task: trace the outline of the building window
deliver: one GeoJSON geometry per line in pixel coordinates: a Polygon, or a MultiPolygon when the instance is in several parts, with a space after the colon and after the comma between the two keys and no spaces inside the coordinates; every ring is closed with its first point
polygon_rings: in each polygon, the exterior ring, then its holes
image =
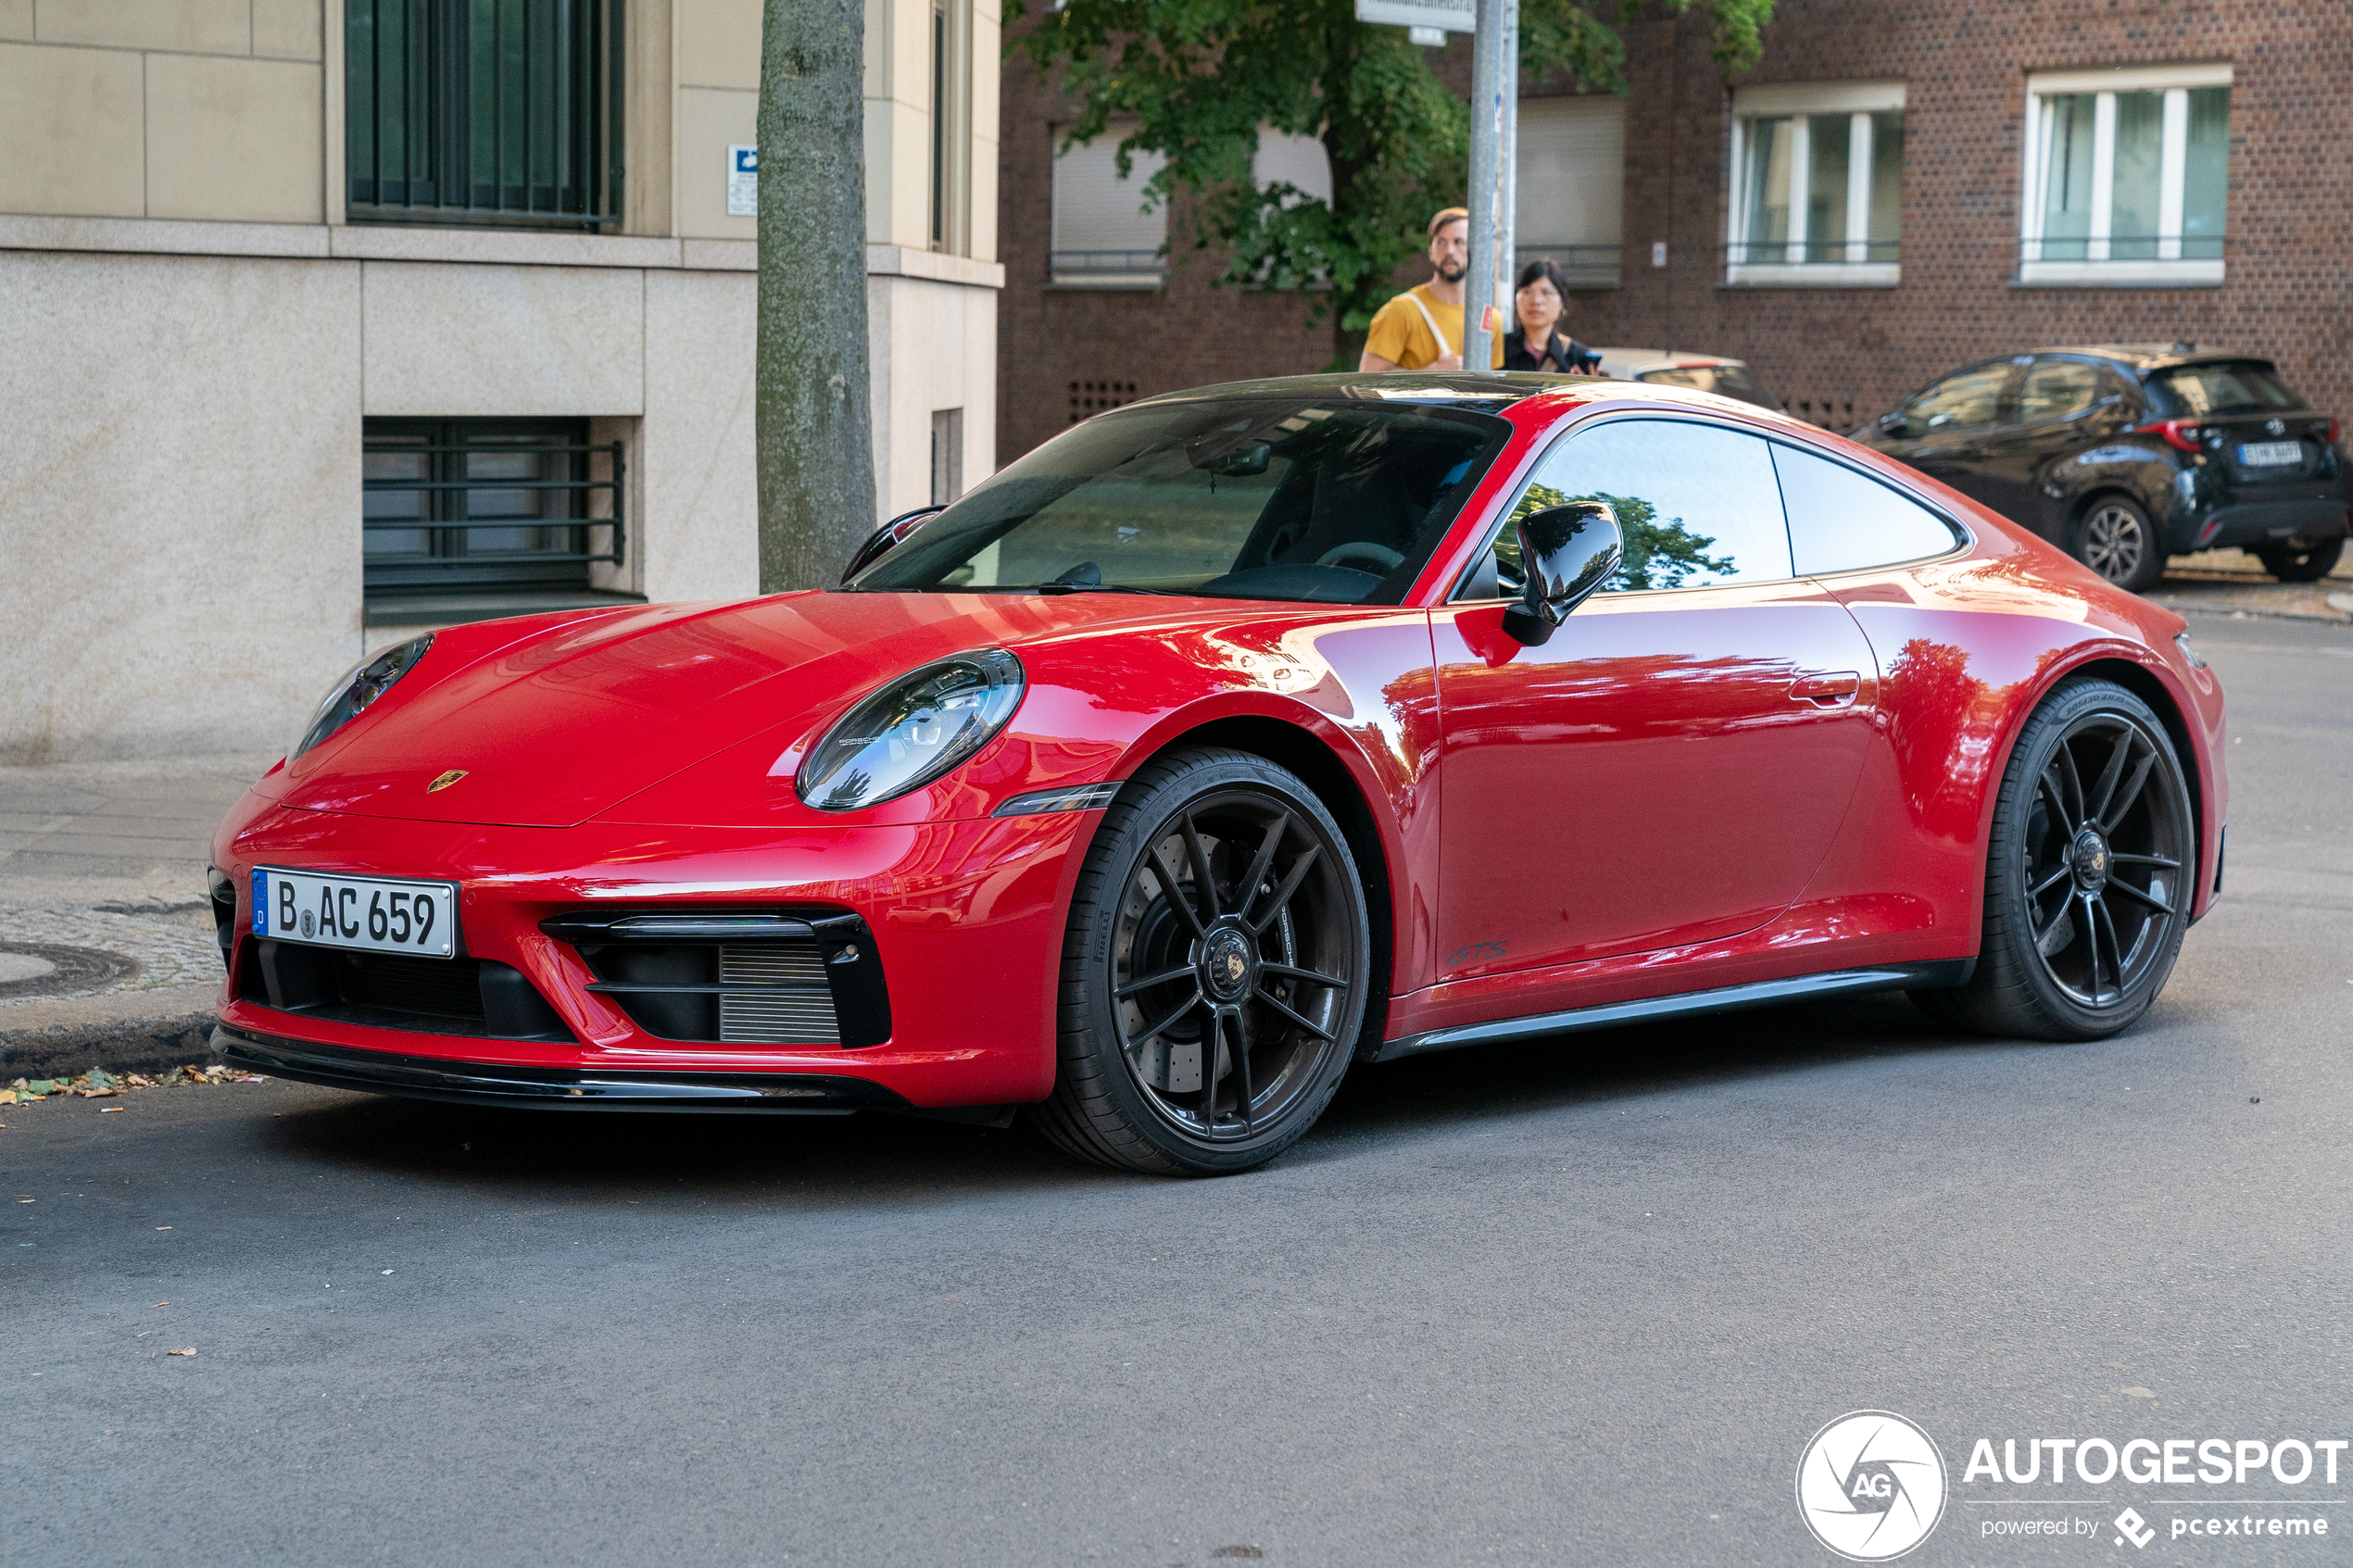
{"type": "Polygon", "coordinates": [[[2224,274],[2231,67],[2227,64],[2039,74],[2029,78],[2019,282],[2030,284],[2125,285],[2220,283],[2224,274]]]}
{"type": "Polygon", "coordinates": [[[1543,257],[1556,261],[1572,288],[1614,288],[1618,284],[1623,196],[1625,100],[1614,96],[1524,98],[1519,105],[1516,184],[1517,263],[1543,257]]]}
{"type": "Polygon", "coordinates": [[[928,241],[931,250],[957,254],[969,254],[969,60],[968,35],[969,0],[931,0],[928,11],[929,88],[932,109],[930,119],[928,241]]]}
{"type": "Polygon", "coordinates": [[[1165,207],[1144,210],[1144,185],[1162,169],[1165,158],[1156,152],[1138,151],[1131,156],[1129,173],[1124,178],[1118,172],[1116,148],[1124,131],[1115,125],[1094,142],[1062,148],[1054,155],[1050,276],[1053,285],[1099,288],[1155,288],[1165,273],[1162,252],[1166,234],[1165,207]]]}
{"type": "Polygon", "coordinates": [[[370,419],[363,422],[362,584],[371,625],[448,621],[637,597],[591,589],[592,566],[623,564],[625,548],[622,444],[593,445],[585,420],[370,419]]]}
{"type": "Polygon", "coordinates": [[[930,456],[931,483],[930,499],[933,506],[946,506],[959,499],[963,494],[963,408],[935,410],[931,417],[931,440],[930,456]]]}
{"type": "Polygon", "coordinates": [[[1727,282],[1755,285],[1893,286],[1900,281],[1898,255],[1905,91],[1901,82],[1784,83],[1738,90],[1734,95],[1731,226],[1728,247],[1727,282]]]}
{"type": "Polygon", "coordinates": [[[346,0],[347,214],[353,222],[415,221],[596,230],[619,221],[622,170],[622,0],[346,0]]]}

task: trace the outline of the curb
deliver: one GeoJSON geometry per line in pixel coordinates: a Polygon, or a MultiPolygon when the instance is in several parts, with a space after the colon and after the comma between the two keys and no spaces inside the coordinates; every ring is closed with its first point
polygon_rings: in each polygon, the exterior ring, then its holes
{"type": "Polygon", "coordinates": [[[210,1011],[130,1022],[54,1025],[44,1028],[0,1032],[0,1085],[15,1078],[77,1076],[91,1067],[100,1067],[118,1075],[133,1073],[153,1074],[179,1065],[203,1062],[210,1059],[210,1035],[216,1021],[210,1011]]]}

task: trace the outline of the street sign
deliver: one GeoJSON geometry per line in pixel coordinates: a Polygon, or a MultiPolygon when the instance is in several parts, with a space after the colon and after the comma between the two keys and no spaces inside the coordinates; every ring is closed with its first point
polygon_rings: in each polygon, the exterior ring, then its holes
{"type": "Polygon", "coordinates": [[[1355,15],[1358,21],[1375,24],[1401,26],[1418,30],[1434,29],[1468,33],[1474,31],[1476,0],[1355,0],[1355,15]]]}
{"type": "Polygon", "coordinates": [[[730,144],[727,148],[726,211],[729,216],[757,217],[758,155],[756,145],[730,144]]]}

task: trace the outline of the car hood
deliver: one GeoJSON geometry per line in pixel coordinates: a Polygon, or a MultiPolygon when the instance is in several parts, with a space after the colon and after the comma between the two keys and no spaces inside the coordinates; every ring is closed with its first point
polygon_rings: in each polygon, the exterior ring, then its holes
{"type": "Polygon", "coordinates": [[[296,809],[445,822],[555,827],[573,826],[722,750],[768,731],[808,727],[812,712],[827,720],[860,696],[919,665],[957,652],[1212,609],[1210,603],[1097,595],[1058,596],[803,592],[721,606],[673,605],[561,621],[519,639],[493,624],[446,631],[418,666],[361,718],[289,766],[281,804],[296,809]]]}

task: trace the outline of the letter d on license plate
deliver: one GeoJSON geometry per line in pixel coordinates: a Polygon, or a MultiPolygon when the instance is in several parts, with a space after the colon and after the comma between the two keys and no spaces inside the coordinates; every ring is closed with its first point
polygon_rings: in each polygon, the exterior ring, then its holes
{"type": "Polygon", "coordinates": [[[456,953],[458,888],[455,883],[351,877],[264,867],[253,870],[253,933],[257,937],[336,947],[447,959],[456,953]]]}

